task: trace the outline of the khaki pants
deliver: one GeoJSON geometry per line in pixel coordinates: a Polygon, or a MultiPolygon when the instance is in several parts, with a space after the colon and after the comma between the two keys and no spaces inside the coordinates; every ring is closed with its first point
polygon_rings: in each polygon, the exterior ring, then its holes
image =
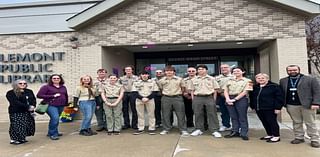
{"type": "Polygon", "coordinates": [[[293,121],[293,128],[294,134],[296,139],[304,139],[304,135],[305,133],[303,127],[303,121],[305,124],[307,129],[307,133],[309,137],[310,135],[311,141],[319,141],[319,136],[316,125],[315,121],[316,117],[316,110],[307,109],[303,107],[300,104],[299,106],[295,105],[287,105],[287,111],[293,121]]]}
{"type": "Polygon", "coordinates": [[[145,103],[140,100],[141,99],[136,99],[136,108],[138,116],[138,129],[141,130],[139,131],[144,130],[145,126],[145,114],[144,112],[146,107],[146,110],[148,115],[149,127],[148,129],[151,130],[155,130],[155,117],[154,113],[155,107],[155,103],[154,99],[152,99],[145,103]]]}
{"type": "MultiPolygon", "coordinates": [[[[108,121],[107,126],[108,132],[116,131],[120,131],[122,127],[122,103],[121,101],[115,106],[113,106],[111,107],[105,104],[104,105],[105,112],[107,123],[108,121]]],[[[112,103],[116,101],[118,99],[107,99],[108,102],[112,103]]]]}

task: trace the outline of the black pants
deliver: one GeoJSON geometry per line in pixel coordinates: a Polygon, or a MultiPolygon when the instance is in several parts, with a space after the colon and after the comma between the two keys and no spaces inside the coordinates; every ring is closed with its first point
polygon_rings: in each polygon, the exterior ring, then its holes
{"type": "Polygon", "coordinates": [[[124,122],[124,126],[128,128],[130,127],[129,109],[129,106],[132,112],[131,127],[136,129],[137,127],[137,123],[138,119],[137,114],[135,100],[135,98],[133,94],[129,92],[125,92],[123,98],[122,110],[123,114],[124,122]]]}
{"type": "Polygon", "coordinates": [[[193,117],[194,113],[192,107],[192,99],[188,99],[184,97],[183,98],[184,100],[185,112],[187,123],[187,127],[194,127],[193,117]]]}
{"type": "Polygon", "coordinates": [[[155,115],[156,123],[154,124],[159,125],[161,124],[161,96],[157,95],[157,97],[156,95],[154,99],[155,101],[155,112],[154,110],[155,115]]]}
{"type": "Polygon", "coordinates": [[[277,114],[274,113],[274,110],[258,110],[260,111],[256,111],[256,112],[264,127],[268,136],[272,136],[279,137],[280,135],[279,130],[279,126],[277,120],[277,114]]]}

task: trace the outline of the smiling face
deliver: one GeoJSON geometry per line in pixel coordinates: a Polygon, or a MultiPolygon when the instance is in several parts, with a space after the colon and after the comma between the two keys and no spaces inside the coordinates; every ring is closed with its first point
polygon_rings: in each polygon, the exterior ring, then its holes
{"type": "Polygon", "coordinates": [[[28,86],[27,85],[26,81],[20,81],[16,84],[18,84],[18,88],[20,89],[24,89],[28,86]]]}
{"type": "Polygon", "coordinates": [[[223,64],[220,66],[221,74],[222,74],[226,75],[230,73],[231,70],[229,65],[225,64],[223,64]]]}
{"type": "Polygon", "coordinates": [[[111,84],[115,84],[116,83],[118,79],[117,76],[112,75],[109,77],[109,81],[111,84]]]}
{"type": "Polygon", "coordinates": [[[292,77],[295,77],[300,74],[300,70],[298,66],[294,66],[290,67],[287,67],[287,74],[292,77]]]}
{"type": "Polygon", "coordinates": [[[133,73],[133,69],[130,67],[125,67],[125,71],[126,75],[132,75],[133,73]]]}
{"type": "Polygon", "coordinates": [[[103,79],[105,78],[107,73],[105,72],[107,71],[99,71],[97,72],[98,78],[103,79]]]}
{"type": "Polygon", "coordinates": [[[233,68],[232,74],[236,77],[242,77],[244,73],[244,71],[240,70],[242,69],[236,68],[234,70],[233,68]]]}
{"type": "Polygon", "coordinates": [[[59,84],[61,80],[60,76],[58,75],[54,75],[53,77],[52,75],[52,80],[53,84],[59,84]]]}
{"type": "Polygon", "coordinates": [[[261,85],[263,85],[267,84],[267,83],[269,80],[267,77],[261,74],[257,74],[259,75],[256,75],[256,82],[260,84],[261,85]]]}
{"type": "Polygon", "coordinates": [[[91,78],[88,76],[84,76],[84,78],[83,76],[81,80],[82,84],[86,84],[87,85],[91,84],[91,78]]]}
{"type": "Polygon", "coordinates": [[[188,76],[190,77],[194,77],[196,74],[196,69],[193,67],[189,67],[187,70],[188,76]]]}

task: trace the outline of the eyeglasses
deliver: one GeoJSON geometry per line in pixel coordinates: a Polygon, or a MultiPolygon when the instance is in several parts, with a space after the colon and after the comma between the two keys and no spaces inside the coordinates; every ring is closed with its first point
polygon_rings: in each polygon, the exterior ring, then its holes
{"type": "Polygon", "coordinates": [[[158,74],[163,72],[156,72],[158,74]]]}
{"type": "Polygon", "coordinates": [[[26,85],[28,83],[17,83],[20,85],[26,85]]]}
{"type": "Polygon", "coordinates": [[[191,71],[186,71],[189,72],[197,72],[194,70],[189,70],[191,71]]]}
{"type": "Polygon", "coordinates": [[[56,79],[57,80],[61,78],[53,78],[51,79],[56,79]]]}

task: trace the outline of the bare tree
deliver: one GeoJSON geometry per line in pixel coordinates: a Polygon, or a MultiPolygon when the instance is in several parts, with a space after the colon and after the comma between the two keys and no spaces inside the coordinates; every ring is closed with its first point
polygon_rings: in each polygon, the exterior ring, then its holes
{"type": "Polygon", "coordinates": [[[310,61],[312,65],[310,66],[314,67],[317,72],[317,76],[318,75],[320,74],[320,16],[316,16],[316,17],[306,22],[306,26],[307,42],[307,50],[309,61],[310,61]]]}

